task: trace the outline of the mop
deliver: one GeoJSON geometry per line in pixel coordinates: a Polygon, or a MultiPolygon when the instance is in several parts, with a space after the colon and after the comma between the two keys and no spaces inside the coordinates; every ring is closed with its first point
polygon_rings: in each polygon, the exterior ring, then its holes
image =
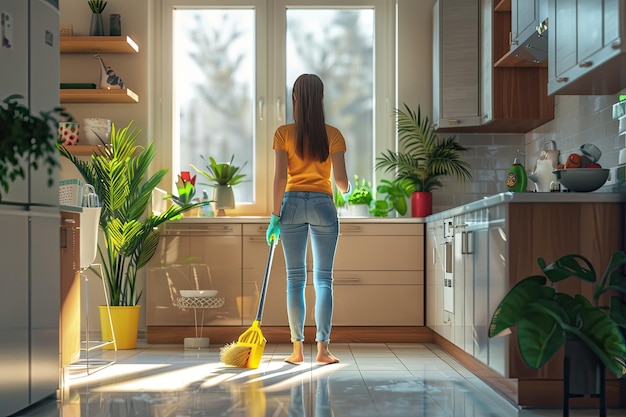
{"type": "Polygon", "coordinates": [[[262,333],[260,326],[264,305],[273,257],[278,238],[270,247],[264,278],[260,294],[258,307],[256,316],[251,326],[243,333],[239,337],[237,341],[226,345],[220,349],[220,359],[224,364],[242,368],[258,368],[266,344],[266,340],[262,333]]]}

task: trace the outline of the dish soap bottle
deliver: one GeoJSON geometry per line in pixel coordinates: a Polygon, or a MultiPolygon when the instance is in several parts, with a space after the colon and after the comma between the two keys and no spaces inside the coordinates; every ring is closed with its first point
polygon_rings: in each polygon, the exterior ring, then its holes
{"type": "Polygon", "coordinates": [[[507,177],[507,187],[509,191],[514,192],[525,192],[527,187],[527,176],[526,171],[524,167],[520,162],[518,158],[515,158],[513,165],[509,169],[507,177]]]}

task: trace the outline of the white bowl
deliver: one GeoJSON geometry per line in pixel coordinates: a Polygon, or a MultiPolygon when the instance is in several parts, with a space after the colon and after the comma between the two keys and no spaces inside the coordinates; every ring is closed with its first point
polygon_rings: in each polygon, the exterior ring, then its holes
{"type": "Polygon", "coordinates": [[[218,294],[218,290],[180,290],[180,293],[182,297],[200,297],[205,298],[214,297],[218,294]]]}
{"type": "Polygon", "coordinates": [[[596,190],[604,185],[609,175],[609,169],[599,168],[570,168],[568,169],[558,169],[553,172],[557,177],[562,186],[571,191],[578,192],[588,192],[596,190]]]}

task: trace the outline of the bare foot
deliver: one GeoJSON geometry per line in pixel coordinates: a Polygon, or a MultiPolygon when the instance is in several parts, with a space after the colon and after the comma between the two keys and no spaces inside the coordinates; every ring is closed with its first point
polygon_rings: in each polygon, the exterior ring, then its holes
{"type": "Polygon", "coordinates": [[[302,363],[304,359],[303,354],[303,342],[293,342],[293,350],[291,355],[285,359],[285,362],[296,365],[302,363]]]}
{"type": "Polygon", "coordinates": [[[329,352],[325,354],[318,353],[316,360],[318,363],[329,364],[339,363],[339,359],[329,352]]]}
{"type": "Polygon", "coordinates": [[[318,350],[316,360],[318,363],[329,364],[338,363],[339,359],[336,357],[329,351],[327,342],[318,342],[317,346],[318,350]]]}
{"type": "Polygon", "coordinates": [[[283,361],[295,365],[303,363],[303,356],[301,353],[300,355],[294,354],[293,353],[283,361]]]}

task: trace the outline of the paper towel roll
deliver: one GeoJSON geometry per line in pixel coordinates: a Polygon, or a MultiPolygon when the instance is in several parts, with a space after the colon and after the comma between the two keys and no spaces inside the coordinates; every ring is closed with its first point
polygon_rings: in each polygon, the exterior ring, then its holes
{"type": "Polygon", "coordinates": [[[83,207],[80,216],[80,268],[88,268],[95,260],[97,253],[99,222],[101,211],[100,207],[93,208],[83,207]]]}

